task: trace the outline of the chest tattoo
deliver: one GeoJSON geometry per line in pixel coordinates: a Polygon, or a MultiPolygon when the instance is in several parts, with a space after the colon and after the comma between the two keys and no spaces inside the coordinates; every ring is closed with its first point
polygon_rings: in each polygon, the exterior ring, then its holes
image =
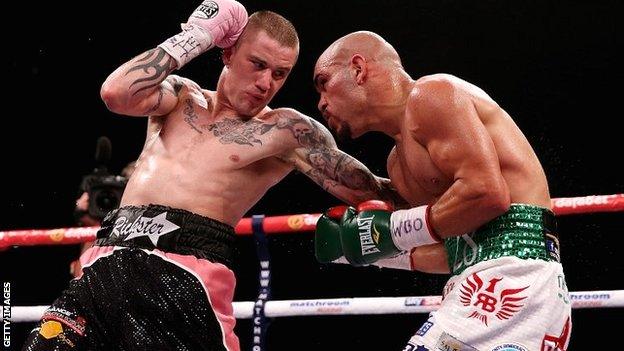
{"type": "Polygon", "coordinates": [[[229,144],[233,143],[243,145],[253,146],[257,144],[262,146],[262,141],[258,137],[266,133],[277,125],[275,124],[268,124],[258,120],[253,119],[246,121],[235,119],[226,118],[212,124],[202,125],[201,128],[213,133],[213,135],[219,138],[219,142],[223,144],[229,144]]]}
{"type": "Polygon", "coordinates": [[[197,115],[194,109],[192,100],[189,98],[185,100],[185,106],[183,111],[184,115],[184,119],[186,123],[190,125],[191,127],[192,128],[200,134],[204,134],[203,133],[196,125],[196,123],[199,117],[197,115]]]}

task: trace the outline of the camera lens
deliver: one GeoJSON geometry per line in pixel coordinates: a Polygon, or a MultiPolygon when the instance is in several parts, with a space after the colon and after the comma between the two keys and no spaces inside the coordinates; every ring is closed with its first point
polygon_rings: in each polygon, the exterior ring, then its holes
{"type": "Polygon", "coordinates": [[[96,199],[96,203],[97,207],[104,211],[108,211],[113,209],[117,207],[119,199],[115,193],[107,190],[102,190],[98,195],[96,199]]]}
{"type": "Polygon", "coordinates": [[[89,215],[94,218],[103,219],[108,212],[117,208],[120,203],[126,183],[126,178],[118,176],[92,176],[86,184],[89,186],[86,189],[89,195],[89,205],[88,209],[89,215]]]}

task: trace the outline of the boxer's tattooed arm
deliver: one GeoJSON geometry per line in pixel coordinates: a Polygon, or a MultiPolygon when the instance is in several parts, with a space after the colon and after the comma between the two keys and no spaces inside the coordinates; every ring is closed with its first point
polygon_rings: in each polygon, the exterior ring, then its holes
{"type": "Polygon", "coordinates": [[[167,94],[177,97],[179,96],[179,93],[182,88],[183,84],[179,78],[173,75],[169,75],[166,79],[158,88],[158,96],[156,101],[153,106],[146,110],[143,114],[146,115],[150,115],[161,107],[162,100],[164,95],[167,94]]]}
{"type": "Polygon", "coordinates": [[[165,51],[160,48],[155,48],[137,56],[122,66],[119,71],[117,88],[125,87],[126,96],[121,102],[125,103],[124,113],[131,115],[161,115],[166,114],[172,110],[176,105],[177,101],[177,97],[175,85],[176,81],[171,79],[169,75],[175,67],[175,62],[165,51]]]}
{"type": "Polygon", "coordinates": [[[146,110],[143,114],[145,115],[149,115],[153,113],[159,109],[157,108],[160,108],[164,92],[164,88],[161,87],[158,91],[158,95],[157,100],[153,106],[146,110]]]}
{"type": "Polygon", "coordinates": [[[411,208],[412,206],[399,194],[397,189],[393,185],[390,179],[384,178],[378,178],[379,184],[381,188],[380,191],[386,197],[383,199],[392,203],[395,209],[400,209],[411,208]]]}
{"type": "Polygon", "coordinates": [[[146,52],[143,56],[137,58],[131,63],[129,68],[126,72],[126,76],[133,73],[140,71],[141,73],[129,86],[130,91],[133,96],[145,90],[153,88],[159,85],[167,77],[169,73],[173,71],[175,67],[175,62],[165,51],[160,48],[156,48],[146,52]]]}
{"type": "Polygon", "coordinates": [[[276,129],[288,129],[299,145],[296,149],[294,162],[294,166],[326,190],[339,198],[352,204],[371,199],[377,199],[389,201],[396,205],[401,205],[405,202],[392,187],[388,179],[377,177],[371,173],[367,167],[356,159],[338,149],[333,137],[327,129],[315,120],[291,110],[278,110],[276,120],[276,129]]]}

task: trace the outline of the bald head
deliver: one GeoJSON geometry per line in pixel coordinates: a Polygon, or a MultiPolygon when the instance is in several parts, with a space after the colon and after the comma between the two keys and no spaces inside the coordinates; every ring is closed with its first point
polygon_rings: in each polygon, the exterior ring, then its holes
{"type": "Polygon", "coordinates": [[[330,45],[319,58],[316,64],[326,64],[330,63],[337,64],[345,64],[355,55],[360,55],[368,61],[375,61],[381,63],[388,63],[401,65],[400,57],[396,51],[387,41],[377,34],[369,31],[358,31],[346,35],[340,38],[330,45]]]}
{"type": "Polygon", "coordinates": [[[339,137],[357,137],[371,130],[385,131],[388,124],[394,125],[392,121],[401,113],[411,86],[412,80],[403,67],[397,51],[385,40],[377,34],[369,31],[357,31],[341,37],[329,46],[317,60],[314,71],[314,85],[320,96],[318,106],[329,127],[337,133],[339,137]]]}

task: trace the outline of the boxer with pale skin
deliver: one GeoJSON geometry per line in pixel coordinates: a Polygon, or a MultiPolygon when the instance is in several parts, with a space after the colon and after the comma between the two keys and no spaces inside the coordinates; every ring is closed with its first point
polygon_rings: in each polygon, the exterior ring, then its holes
{"type": "Polygon", "coordinates": [[[180,33],[123,64],[112,73],[102,85],[101,96],[107,107],[117,114],[149,117],[145,145],[123,195],[120,208],[112,211],[103,220],[96,244],[81,256],[83,273],[44,314],[39,328],[32,332],[25,350],[108,350],[112,349],[187,350],[240,350],[240,345],[234,331],[232,300],[236,281],[231,266],[235,224],[264,194],[293,170],[302,172],[339,199],[352,204],[374,198],[401,201],[387,179],[376,177],[361,163],[338,149],[332,135],[321,123],[290,108],[272,109],[267,105],[283,85],[296,62],[299,49],[298,36],[292,24],[280,15],[267,11],[257,12],[248,18],[244,6],[233,0],[206,0],[193,12],[180,33]],[[213,46],[222,47],[224,67],[214,90],[202,89],[196,82],[170,74],[213,46]]]}
{"type": "Polygon", "coordinates": [[[314,82],[320,96],[318,107],[330,127],[339,135],[356,138],[369,131],[380,131],[396,141],[388,156],[387,169],[392,183],[411,206],[397,210],[378,202],[361,204],[358,208],[332,209],[322,217],[317,226],[317,256],[323,262],[346,261],[356,266],[373,264],[379,260],[395,260],[397,268],[452,274],[443,292],[444,298],[440,307],[411,339],[405,350],[566,350],[571,332],[571,307],[562,267],[559,261],[559,246],[545,173],[531,145],[508,113],[480,88],[457,77],[447,74],[436,74],[414,79],[405,71],[397,51],[378,34],[362,31],[346,35],[329,46],[315,63],[314,82]]]}

